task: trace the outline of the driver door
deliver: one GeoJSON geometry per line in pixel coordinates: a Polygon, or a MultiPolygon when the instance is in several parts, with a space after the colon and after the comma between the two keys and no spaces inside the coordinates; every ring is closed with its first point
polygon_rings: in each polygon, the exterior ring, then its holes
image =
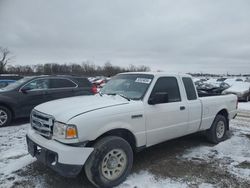
{"type": "Polygon", "coordinates": [[[29,116],[30,113],[34,107],[38,105],[47,101],[46,92],[48,88],[49,84],[49,80],[47,79],[37,79],[28,83],[22,87],[19,91],[19,103],[22,110],[22,112],[24,115],[25,116],[29,116]]]}
{"type": "Polygon", "coordinates": [[[147,102],[145,110],[146,118],[146,126],[147,142],[147,146],[153,145],[167,140],[181,136],[187,131],[188,127],[188,111],[186,101],[182,99],[181,94],[179,90],[180,81],[175,77],[159,77],[150,95],[149,100],[157,93],[166,93],[168,98],[165,102],[154,104],[150,104],[147,102]]]}

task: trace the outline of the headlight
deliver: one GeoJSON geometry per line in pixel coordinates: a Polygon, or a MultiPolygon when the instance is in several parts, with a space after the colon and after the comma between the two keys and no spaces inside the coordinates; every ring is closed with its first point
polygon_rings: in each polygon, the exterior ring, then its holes
{"type": "Polygon", "coordinates": [[[77,129],[75,125],[68,125],[63,123],[57,122],[54,123],[53,134],[54,136],[60,139],[73,139],[78,137],[77,134],[77,129]]]}

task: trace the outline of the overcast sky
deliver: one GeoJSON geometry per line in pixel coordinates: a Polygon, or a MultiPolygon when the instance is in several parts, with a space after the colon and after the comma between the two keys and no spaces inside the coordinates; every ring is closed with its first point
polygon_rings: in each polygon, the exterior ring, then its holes
{"type": "Polygon", "coordinates": [[[108,61],[116,65],[126,66],[130,64],[150,66],[154,70],[176,71],[181,72],[250,73],[250,0],[244,0],[119,0],[36,0],[0,0],[0,46],[8,47],[16,56],[14,64],[33,64],[51,62],[75,62],[79,63],[86,60],[90,60],[100,65],[108,61]]]}

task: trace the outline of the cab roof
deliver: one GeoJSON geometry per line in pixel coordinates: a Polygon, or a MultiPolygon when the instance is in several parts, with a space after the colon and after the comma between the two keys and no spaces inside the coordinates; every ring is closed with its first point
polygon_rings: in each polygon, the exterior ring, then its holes
{"type": "Polygon", "coordinates": [[[123,73],[119,73],[122,74],[145,74],[157,76],[178,76],[185,77],[183,76],[188,77],[192,77],[191,75],[183,73],[179,73],[167,72],[127,72],[123,73]]]}

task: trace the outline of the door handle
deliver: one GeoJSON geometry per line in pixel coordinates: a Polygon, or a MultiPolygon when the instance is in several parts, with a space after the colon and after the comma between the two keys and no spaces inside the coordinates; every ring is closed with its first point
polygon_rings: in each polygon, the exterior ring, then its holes
{"type": "Polygon", "coordinates": [[[185,110],[185,106],[180,106],[180,110],[185,110]]]}

